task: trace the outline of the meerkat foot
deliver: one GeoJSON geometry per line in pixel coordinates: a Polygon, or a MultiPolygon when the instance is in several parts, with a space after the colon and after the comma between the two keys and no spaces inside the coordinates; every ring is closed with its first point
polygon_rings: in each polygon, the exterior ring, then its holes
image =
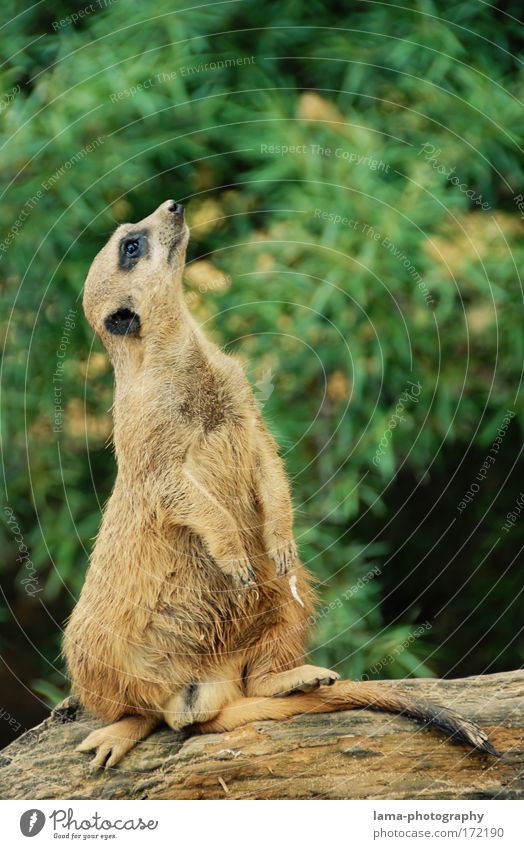
{"type": "Polygon", "coordinates": [[[291,679],[289,689],[277,695],[287,695],[294,692],[308,692],[322,686],[331,686],[340,678],[339,674],[332,670],[325,668],[308,665],[304,665],[296,670],[291,670],[290,676],[294,671],[296,680],[291,679]]]}
{"type": "Polygon", "coordinates": [[[299,692],[308,692],[322,686],[331,686],[340,678],[339,674],[330,669],[308,665],[304,665],[285,672],[277,673],[271,673],[249,682],[249,695],[256,696],[285,696],[299,692]]]}
{"type": "Polygon", "coordinates": [[[315,675],[312,679],[303,682],[289,692],[308,692],[317,689],[322,686],[332,686],[340,677],[339,673],[329,670],[319,670],[320,674],[315,675]]]}
{"type": "Polygon", "coordinates": [[[76,747],[76,751],[83,752],[97,751],[91,763],[94,768],[105,768],[114,766],[141,740],[148,736],[151,731],[158,725],[159,721],[156,717],[129,716],[113,724],[94,731],[76,747]]]}
{"type": "Polygon", "coordinates": [[[267,548],[268,554],[274,562],[277,576],[282,577],[288,574],[295,562],[298,554],[296,545],[293,539],[281,544],[275,539],[267,548]]]}

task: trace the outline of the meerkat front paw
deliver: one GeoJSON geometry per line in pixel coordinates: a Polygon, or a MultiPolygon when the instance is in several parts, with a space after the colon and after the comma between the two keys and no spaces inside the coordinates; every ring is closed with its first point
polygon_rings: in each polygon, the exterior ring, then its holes
{"type": "Polygon", "coordinates": [[[272,544],[268,545],[267,552],[275,564],[277,577],[281,577],[287,575],[292,568],[298,555],[296,544],[292,538],[286,542],[279,541],[275,535],[272,544]]]}
{"type": "Polygon", "coordinates": [[[224,559],[217,561],[218,566],[224,574],[231,578],[234,584],[238,586],[247,587],[256,585],[256,574],[247,556],[241,556],[241,557],[229,559],[224,559]]]}

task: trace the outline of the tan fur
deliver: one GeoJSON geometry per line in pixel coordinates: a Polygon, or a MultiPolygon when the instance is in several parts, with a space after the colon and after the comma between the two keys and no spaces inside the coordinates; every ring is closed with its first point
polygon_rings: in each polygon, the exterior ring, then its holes
{"type": "Polygon", "coordinates": [[[189,232],[180,213],[173,213],[170,200],[137,225],[120,226],[94,260],[85,284],[84,305],[86,316],[108,350],[115,370],[114,439],[119,474],[106,508],[83,589],[66,629],[64,650],[74,689],[91,712],[114,724],[92,733],[79,749],[98,751],[94,763],[112,765],[162,720],[175,729],[197,723],[201,730],[218,730],[257,718],[277,718],[307,711],[335,710],[367,704],[402,711],[407,701],[369,685],[346,682],[328,688],[339,676],[330,670],[303,665],[310,616],[315,602],[310,576],[296,556],[288,482],[274,440],[267,432],[241,365],[206,338],[186,307],[181,284],[189,232]],[[147,230],[147,252],[132,269],[121,269],[119,261],[121,239],[147,230]],[[106,330],[105,319],[124,307],[140,317],[139,334],[121,337],[106,330]],[[277,699],[271,697],[318,688],[317,692],[277,699]],[[295,582],[298,599],[291,591],[290,578],[295,582]]]}

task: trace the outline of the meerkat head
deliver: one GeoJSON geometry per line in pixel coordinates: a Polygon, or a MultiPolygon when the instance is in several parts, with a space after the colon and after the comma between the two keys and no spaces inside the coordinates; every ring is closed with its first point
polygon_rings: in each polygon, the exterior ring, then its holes
{"type": "Polygon", "coordinates": [[[148,339],[162,334],[176,312],[181,299],[181,284],[189,233],[182,204],[168,200],[149,216],[138,223],[120,225],[92,262],[84,287],[83,307],[88,321],[101,338],[109,353],[119,355],[123,348],[147,343],[148,339]]]}

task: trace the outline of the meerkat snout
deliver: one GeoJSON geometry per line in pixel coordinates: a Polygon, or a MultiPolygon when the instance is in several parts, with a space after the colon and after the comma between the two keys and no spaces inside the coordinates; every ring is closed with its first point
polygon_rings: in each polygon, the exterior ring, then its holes
{"type": "Polygon", "coordinates": [[[83,299],[85,314],[94,330],[98,333],[110,354],[124,345],[138,344],[137,340],[144,340],[150,331],[164,324],[170,313],[175,314],[181,294],[181,283],[189,234],[183,204],[170,199],[163,203],[151,214],[138,223],[120,225],[93,261],[86,280],[83,299]]]}
{"type": "Polygon", "coordinates": [[[169,201],[168,211],[173,213],[176,214],[182,214],[183,216],[184,210],[184,209],[183,205],[174,201],[169,201]]]}

